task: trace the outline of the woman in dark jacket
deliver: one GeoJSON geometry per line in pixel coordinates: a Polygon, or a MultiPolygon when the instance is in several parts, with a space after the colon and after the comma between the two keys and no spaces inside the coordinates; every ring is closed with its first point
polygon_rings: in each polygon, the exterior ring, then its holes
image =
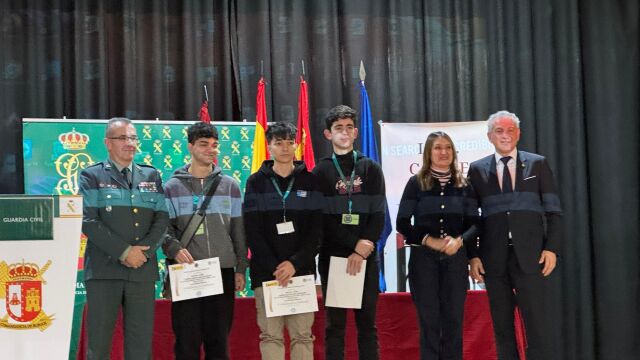
{"type": "Polygon", "coordinates": [[[421,359],[462,359],[462,336],[464,305],[468,283],[468,269],[464,243],[475,240],[478,215],[478,208],[467,195],[468,185],[458,167],[455,147],[450,137],[445,132],[433,132],[427,137],[423,154],[423,163],[419,172],[408,180],[399,207],[396,226],[397,231],[404,235],[407,245],[411,246],[411,253],[409,263],[409,280],[412,296],[419,316],[421,355],[421,359]]]}

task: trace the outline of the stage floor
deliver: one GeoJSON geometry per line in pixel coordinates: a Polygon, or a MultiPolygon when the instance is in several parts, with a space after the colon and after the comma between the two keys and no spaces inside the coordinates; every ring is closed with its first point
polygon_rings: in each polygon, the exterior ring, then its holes
{"type": "MultiPolygon", "coordinates": [[[[406,360],[419,358],[419,333],[415,308],[409,293],[389,293],[379,295],[377,322],[381,359],[390,360],[406,360]]],[[[464,360],[487,360],[496,359],[495,346],[487,296],[485,291],[469,291],[465,305],[464,334],[464,360]]],[[[260,360],[258,341],[259,330],[256,323],[255,303],[253,298],[236,298],[233,327],[230,342],[232,359],[260,360]]],[[[173,359],[173,345],[174,339],[171,327],[171,303],[160,299],[156,304],[156,314],[153,345],[153,359],[173,359]]],[[[314,354],[316,359],[324,359],[324,308],[320,304],[320,309],[316,314],[313,330],[316,337],[314,345],[314,354]]],[[[350,311],[347,326],[346,353],[345,359],[357,359],[357,351],[355,325],[350,311]]],[[[123,359],[121,321],[117,323],[113,341],[112,359],[123,359]]],[[[84,359],[86,339],[83,323],[83,327],[77,359],[84,359]]],[[[523,336],[522,327],[517,319],[518,340],[521,346],[523,336]]]]}

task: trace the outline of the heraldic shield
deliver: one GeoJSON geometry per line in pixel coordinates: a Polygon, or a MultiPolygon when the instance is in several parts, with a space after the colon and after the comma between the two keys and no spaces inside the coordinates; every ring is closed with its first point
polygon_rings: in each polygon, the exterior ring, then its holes
{"type": "MultiPolygon", "coordinates": [[[[43,311],[43,285],[47,284],[41,275],[47,270],[51,264],[51,259],[41,268],[35,263],[29,263],[24,261],[7,265],[5,261],[0,261],[0,300],[4,297],[5,305],[6,315],[0,315],[0,328],[6,328],[20,330],[25,330],[37,328],[43,331],[50,326],[54,319],[53,315],[49,316],[43,311]]],[[[0,314],[3,312],[0,307],[0,314]]]]}
{"type": "Polygon", "coordinates": [[[6,300],[5,298],[6,309],[9,316],[16,321],[21,322],[30,322],[38,316],[42,310],[42,281],[12,281],[6,283],[6,300]]]}

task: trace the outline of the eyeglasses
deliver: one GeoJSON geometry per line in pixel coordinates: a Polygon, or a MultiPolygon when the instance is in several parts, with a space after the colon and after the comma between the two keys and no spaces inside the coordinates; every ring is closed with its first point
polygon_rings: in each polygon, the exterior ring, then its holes
{"type": "Polygon", "coordinates": [[[139,140],[140,139],[136,136],[129,136],[121,135],[123,136],[113,137],[108,137],[108,139],[121,141],[123,142],[130,141],[134,143],[137,143],[139,140]]]}

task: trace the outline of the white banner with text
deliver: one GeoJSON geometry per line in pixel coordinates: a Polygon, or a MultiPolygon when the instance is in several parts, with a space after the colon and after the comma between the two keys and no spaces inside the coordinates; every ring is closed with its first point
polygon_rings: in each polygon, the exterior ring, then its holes
{"type": "Polygon", "coordinates": [[[0,347],[3,359],[68,359],[73,317],[78,257],[82,222],[82,196],[1,195],[0,200],[0,274],[0,347]]]}

